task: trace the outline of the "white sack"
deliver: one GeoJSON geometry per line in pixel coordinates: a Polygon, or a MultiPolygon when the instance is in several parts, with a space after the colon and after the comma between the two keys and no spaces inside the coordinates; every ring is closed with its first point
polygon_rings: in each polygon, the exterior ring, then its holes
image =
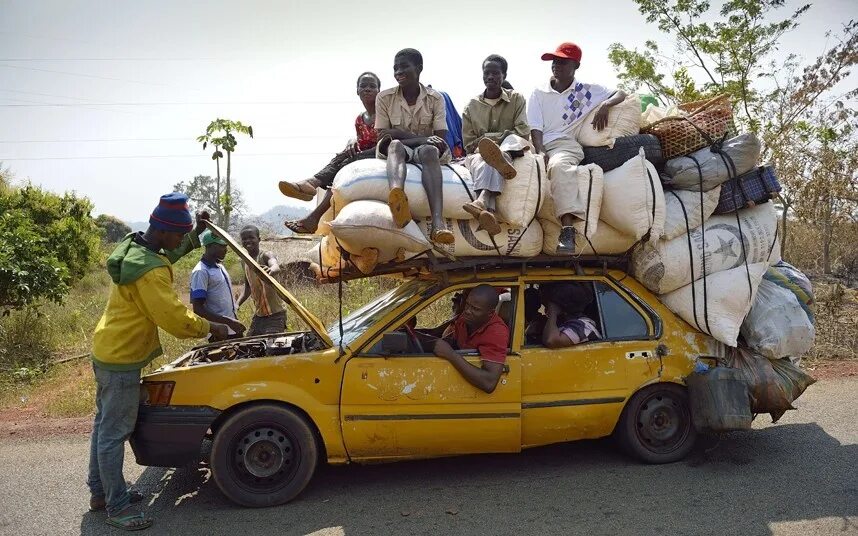
{"type": "Polygon", "coordinates": [[[759,286],[754,304],[741,326],[741,333],[750,348],[770,359],[778,359],[789,356],[800,356],[808,351],[813,344],[815,336],[814,326],[810,321],[793,293],[764,278],[759,286]]]}
{"type": "Polygon", "coordinates": [[[670,309],[693,327],[732,347],[736,346],[741,324],[751,307],[761,280],[768,267],[768,263],[758,263],[747,266],[751,281],[750,290],[748,284],[748,275],[744,266],[712,274],[705,278],[706,290],[704,301],[704,278],[667,294],[659,296],[660,300],[670,309]]]}
{"type": "MultiPolygon", "coordinates": [[[[522,157],[514,158],[512,164],[517,173],[514,179],[504,182],[504,190],[497,200],[497,216],[500,221],[508,224],[513,227],[523,228],[529,224],[548,197],[549,182],[542,157],[535,155],[528,149],[522,157]]],[[[447,188],[445,194],[444,203],[447,204],[447,188]]],[[[466,215],[463,219],[470,219],[472,216],[466,215]]],[[[447,216],[446,208],[443,215],[447,216]]]]}
{"type": "MultiPolygon", "coordinates": [[[[332,203],[337,213],[351,201],[370,200],[388,202],[389,186],[386,168],[386,161],[378,159],[363,159],[351,163],[344,167],[337,173],[332,186],[333,195],[332,203]]],[[[468,190],[473,194],[473,185],[468,171],[462,166],[454,164],[447,166],[442,166],[443,216],[448,218],[465,219],[472,217],[461,208],[466,203],[471,201],[468,190]],[[464,179],[467,189],[458,177],[464,179]]],[[[421,181],[421,170],[413,164],[406,164],[407,171],[404,189],[409,201],[409,206],[412,214],[416,219],[431,215],[427,197],[421,181]]]]}
{"type": "MultiPolygon", "coordinates": [[[[543,236],[541,225],[535,220],[527,229],[515,228],[505,224],[501,224],[501,233],[492,237],[484,230],[477,231],[478,224],[477,220],[457,220],[445,219],[445,225],[454,233],[455,239],[454,243],[450,245],[435,244],[435,247],[455,256],[494,256],[531,257],[539,254],[542,248],[543,236]]],[[[418,223],[420,230],[428,237],[431,218],[426,218],[418,223]]]]}
{"type": "Polygon", "coordinates": [[[745,209],[733,214],[713,216],[704,225],[692,230],[690,234],[692,258],[689,258],[689,235],[684,234],[669,240],[661,240],[653,244],[645,244],[636,250],[632,258],[632,272],[634,277],[650,290],[658,294],[670,292],[704,276],[704,249],[705,253],[705,274],[712,274],[744,265],[741,236],[745,238],[745,251],[748,263],[774,263],[780,260],[780,249],[777,240],[777,216],[772,203],[766,203],[750,209],[745,209]],[[741,223],[741,235],[736,220],[737,213],[741,223]]]}
{"type": "Polygon", "coordinates": [[[667,117],[681,117],[686,116],[689,114],[674,105],[667,108],[660,107],[653,104],[649,104],[646,109],[641,113],[640,126],[642,128],[646,127],[658,121],[667,117]]]}
{"type": "Polygon", "coordinates": [[[600,107],[595,107],[581,122],[577,137],[578,142],[585,147],[597,147],[604,146],[613,147],[615,138],[625,136],[639,134],[640,130],[641,114],[640,99],[637,94],[628,95],[625,100],[609,109],[607,126],[602,131],[598,131],[593,127],[592,123],[600,107]]]}
{"type": "Polygon", "coordinates": [[[339,265],[341,255],[337,247],[333,237],[325,236],[309,250],[305,254],[307,259],[312,262],[324,267],[339,265]]]}
{"type": "Polygon", "coordinates": [[[350,203],[342,208],[335,219],[329,223],[333,235],[341,247],[350,253],[360,255],[363,249],[369,247],[378,249],[380,258],[394,258],[400,248],[413,253],[424,251],[432,247],[415,222],[411,221],[403,228],[398,228],[393,221],[388,204],[376,201],[361,200],[350,203]]]}
{"type": "Polygon", "coordinates": [[[702,204],[703,210],[701,215],[701,197],[700,192],[684,190],[665,190],[665,224],[662,239],[667,240],[684,234],[689,230],[696,228],[709,219],[719,202],[721,186],[717,186],[713,189],[703,193],[703,200],[702,204]]]}
{"type": "Polygon", "coordinates": [[[620,167],[604,173],[604,187],[600,219],[613,227],[620,232],[638,239],[643,237],[649,232],[651,242],[662,236],[665,222],[665,198],[659,176],[653,165],[645,157],[644,151],[641,147],[638,155],[630,159],[620,167]]]}
{"type": "MultiPolygon", "coordinates": [[[[721,184],[730,178],[732,172],[734,177],[744,174],[755,166],[760,156],[761,144],[757,137],[751,133],[745,133],[725,141],[722,147],[723,152],[732,160],[735,169],[729,168],[722,156],[713,152],[708,146],[691,154],[699,162],[702,175],[702,190],[707,191],[721,184]]],[[[697,165],[689,156],[682,156],[668,160],[665,165],[665,172],[670,178],[668,183],[672,188],[700,191],[700,176],[697,165]]]]}
{"type": "Polygon", "coordinates": [[[545,199],[538,213],[539,218],[553,223],[558,226],[560,225],[559,217],[564,214],[582,211],[586,217],[587,225],[582,225],[582,231],[586,228],[587,236],[592,237],[597,230],[603,196],[604,176],[601,168],[595,164],[577,166],[574,181],[563,181],[559,180],[549,181],[551,193],[545,199]]]}
{"type": "MultiPolygon", "coordinates": [[[[591,255],[610,255],[624,253],[635,244],[636,238],[623,234],[604,222],[599,222],[598,228],[587,241],[584,236],[584,222],[579,221],[572,224],[576,229],[576,254],[591,255]]],[[[543,228],[543,253],[555,256],[561,228],[559,223],[547,220],[539,220],[543,228]]]]}

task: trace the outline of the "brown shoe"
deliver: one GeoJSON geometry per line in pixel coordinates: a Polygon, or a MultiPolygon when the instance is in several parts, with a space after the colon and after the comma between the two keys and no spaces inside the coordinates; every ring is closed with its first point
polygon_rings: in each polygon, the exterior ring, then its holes
{"type": "Polygon", "coordinates": [[[503,153],[498,145],[488,138],[484,138],[479,141],[478,146],[479,153],[485,162],[499,172],[504,179],[509,180],[513,179],[516,175],[516,170],[504,157],[503,153]]]}

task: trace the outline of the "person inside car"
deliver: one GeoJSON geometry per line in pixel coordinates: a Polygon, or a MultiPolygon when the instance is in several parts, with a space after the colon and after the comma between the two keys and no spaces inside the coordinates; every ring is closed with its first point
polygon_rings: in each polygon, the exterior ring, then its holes
{"type": "Polygon", "coordinates": [[[546,321],[546,316],[540,312],[542,303],[539,290],[533,286],[525,290],[524,298],[525,318],[525,338],[526,344],[540,344],[546,321]]]}
{"type": "Polygon", "coordinates": [[[497,292],[491,285],[482,284],[473,288],[468,294],[462,311],[447,329],[442,339],[437,340],[434,346],[435,355],[448,360],[459,373],[471,384],[487,393],[493,393],[503,371],[509,338],[509,329],[495,311],[499,300],[497,292]],[[459,353],[458,349],[476,349],[480,356],[481,362],[480,368],[471,364],[459,353]]]}
{"type": "Polygon", "coordinates": [[[562,348],[593,340],[601,339],[601,335],[598,330],[595,321],[585,315],[584,310],[593,302],[593,294],[592,289],[581,283],[570,282],[545,285],[540,289],[543,302],[546,307],[547,319],[542,337],[543,344],[548,348],[562,348]]]}

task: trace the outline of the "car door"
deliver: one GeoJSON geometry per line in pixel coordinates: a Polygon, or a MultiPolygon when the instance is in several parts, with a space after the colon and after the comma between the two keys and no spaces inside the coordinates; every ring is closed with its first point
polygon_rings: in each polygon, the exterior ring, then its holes
{"type": "MultiPolygon", "coordinates": [[[[357,460],[411,458],[487,452],[515,452],[520,450],[521,364],[519,356],[509,348],[506,361],[506,369],[493,393],[488,394],[470,384],[445,360],[425,351],[410,349],[402,354],[385,355],[381,347],[382,334],[402,329],[411,317],[438,317],[430,326],[437,326],[442,318],[451,316],[450,301],[456,292],[465,289],[470,285],[457,285],[443,290],[412,312],[392,324],[369,343],[364,351],[349,359],[345,367],[341,396],[341,423],[345,444],[350,458],[357,460]]],[[[472,364],[480,366],[479,355],[474,351],[463,351],[472,364]]],[[[507,288],[514,285],[498,284],[507,288]]]]}
{"type": "MultiPolygon", "coordinates": [[[[525,345],[522,349],[522,366],[525,372],[522,387],[522,442],[525,447],[580,439],[601,437],[611,433],[626,399],[631,393],[631,381],[628,375],[628,360],[655,355],[655,326],[650,317],[626,291],[605,277],[596,276],[565,278],[585,283],[593,289],[595,299],[587,315],[597,322],[602,338],[562,349],[549,349],[540,344],[525,345]]],[[[526,281],[530,285],[548,281],[543,279],[526,281]]]]}

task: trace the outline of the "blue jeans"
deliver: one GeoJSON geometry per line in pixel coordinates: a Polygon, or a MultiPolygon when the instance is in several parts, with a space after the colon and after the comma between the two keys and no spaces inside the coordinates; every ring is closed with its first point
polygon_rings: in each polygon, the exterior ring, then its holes
{"type": "Polygon", "coordinates": [[[133,431],[136,423],[140,398],[140,370],[118,372],[105,370],[93,365],[97,385],[96,398],[96,412],[91,439],[88,485],[92,496],[105,497],[108,515],[112,517],[128,507],[131,499],[123,473],[123,466],[125,443],[133,431]]]}

